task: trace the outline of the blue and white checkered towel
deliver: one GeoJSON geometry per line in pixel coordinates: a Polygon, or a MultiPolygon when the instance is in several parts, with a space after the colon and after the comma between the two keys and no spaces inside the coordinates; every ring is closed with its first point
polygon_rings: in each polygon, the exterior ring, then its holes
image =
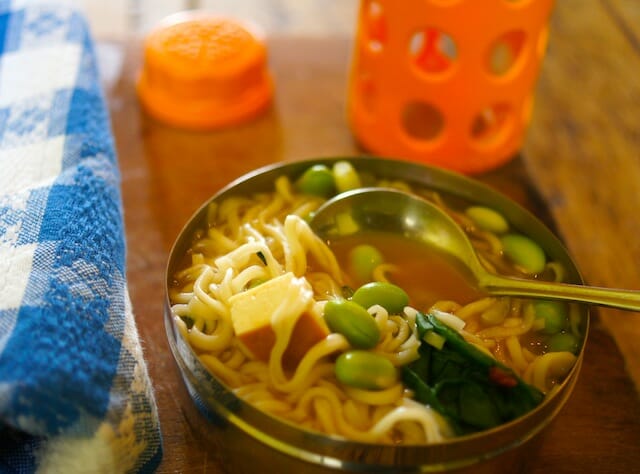
{"type": "Polygon", "coordinates": [[[0,1],[0,472],[102,473],[155,471],[161,457],[161,441],[156,407],[128,297],[125,275],[125,249],[119,175],[108,117],[99,80],[92,40],[83,16],[70,8],[38,2],[0,1]]]}

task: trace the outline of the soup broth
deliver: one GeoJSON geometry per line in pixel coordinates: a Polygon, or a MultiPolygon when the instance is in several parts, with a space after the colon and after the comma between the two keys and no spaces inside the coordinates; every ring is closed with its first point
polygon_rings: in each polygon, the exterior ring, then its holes
{"type": "MultiPolygon", "coordinates": [[[[449,300],[464,304],[485,296],[472,283],[465,271],[451,259],[434,249],[418,241],[407,239],[395,234],[370,232],[329,241],[329,245],[339,262],[350,262],[349,254],[356,247],[363,244],[374,246],[382,254],[384,264],[389,264],[388,270],[383,272],[387,279],[405,290],[410,298],[410,304],[416,308],[425,311],[438,301],[449,300]]],[[[368,282],[358,278],[355,272],[347,264],[346,268],[352,281],[358,286],[368,282]]]]}

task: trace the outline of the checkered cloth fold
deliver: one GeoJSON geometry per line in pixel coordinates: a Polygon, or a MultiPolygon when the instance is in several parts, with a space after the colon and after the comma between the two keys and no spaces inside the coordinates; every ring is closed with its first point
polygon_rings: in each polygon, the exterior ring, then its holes
{"type": "Polygon", "coordinates": [[[130,305],[125,276],[125,248],[119,174],[108,114],[100,84],[92,39],[84,17],[72,8],[39,2],[0,1],[0,472],[105,472],[153,472],[161,459],[161,439],[156,407],[130,305]]]}

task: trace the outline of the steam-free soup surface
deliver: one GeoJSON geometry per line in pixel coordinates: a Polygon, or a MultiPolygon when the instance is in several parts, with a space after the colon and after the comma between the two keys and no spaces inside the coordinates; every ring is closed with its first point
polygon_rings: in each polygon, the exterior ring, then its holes
{"type": "MultiPolygon", "coordinates": [[[[389,281],[403,288],[410,297],[411,305],[424,311],[438,301],[450,300],[465,304],[484,296],[479,290],[474,287],[463,269],[450,258],[423,243],[390,233],[368,233],[340,238],[329,243],[339,262],[348,262],[350,251],[359,245],[366,244],[377,248],[383,256],[384,263],[393,265],[392,269],[385,274],[389,281]]],[[[356,275],[350,274],[356,287],[366,282],[357,280],[356,275]]]]}

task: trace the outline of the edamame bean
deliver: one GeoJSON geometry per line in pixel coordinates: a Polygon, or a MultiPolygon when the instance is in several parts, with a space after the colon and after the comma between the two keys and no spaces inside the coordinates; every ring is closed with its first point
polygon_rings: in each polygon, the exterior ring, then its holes
{"type": "Polygon", "coordinates": [[[509,230],[509,224],[502,214],[490,208],[482,206],[472,206],[466,209],[465,213],[480,229],[499,234],[503,234],[509,230]]]}
{"type": "Polygon", "coordinates": [[[335,193],[335,183],[333,174],[327,166],[320,164],[312,166],[305,171],[296,183],[297,188],[302,192],[306,194],[310,194],[318,196],[327,197],[335,193]]]}
{"type": "Polygon", "coordinates": [[[546,257],[543,250],[536,242],[525,236],[518,234],[507,234],[501,238],[504,254],[529,274],[538,274],[544,270],[546,263],[546,257]]]}
{"type": "Polygon", "coordinates": [[[388,388],[394,385],[398,379],[398,374],[396,369],[388,359],[381,355],[367,351],[355,350],[341,354],[337,359],[335,366],[335,373],[338,380],[344,384],[356,388],[368,390],[380,390],[388,388]]]}
{"type": "Polygon", "coordinates": [[[360,188],[361,186],[361,182],[358,174],[349,161],[337,161],[333,167],[333,172],[336,188],[339,193],[350,190],[360,188]]]}
{"type": "Polygon", "coordinates": [[[374,318],[366,309],[354,302],[346,300],[330,300],[325,304],[324,311],[324,319],[331,331],[342,334],[349,342],[352,346],[361,349],[367,349],[375,347],[380,338],[380,331],[374,318]]]}
{"type": "Polygon", "coordinates": [[[406,292],[401,288],[393,284],[385,282],[371,282],[362,286],[355,291],[353,295],[352,300],[367,309],[372,306],[377,304],[382,306],[391,314],[397,314],[401,313],[404,307],[408,305],[409,298],[406,292]]]}
{"type": "Polygon", "coordinates": [[[558,333],[566,326],[568,313],[566,305],[564,303],[557,301],[538,300],[533,303],[535,318],[538,319],[542,318],[544,324],[540,331],[546,334],[554,334],[558,333]]]}
{"type": "Polygon", "coordinates": [[[379,250],[373,246],[366,244],[355,246],[349,253],[349,259],[350,269],[359,282],[366,282],[371,281],[373,272],[383,261],[383,257],[379,250]]]}
{"type": "Polygon", "coordinates": [[[552,352],[560,352],[567,351],[565,352],[577,353],[579,345],[579,340],[574,334],[570,333],[558,333],[553,335],[549,338],[547,342],[548,350],[552,352]]]}

